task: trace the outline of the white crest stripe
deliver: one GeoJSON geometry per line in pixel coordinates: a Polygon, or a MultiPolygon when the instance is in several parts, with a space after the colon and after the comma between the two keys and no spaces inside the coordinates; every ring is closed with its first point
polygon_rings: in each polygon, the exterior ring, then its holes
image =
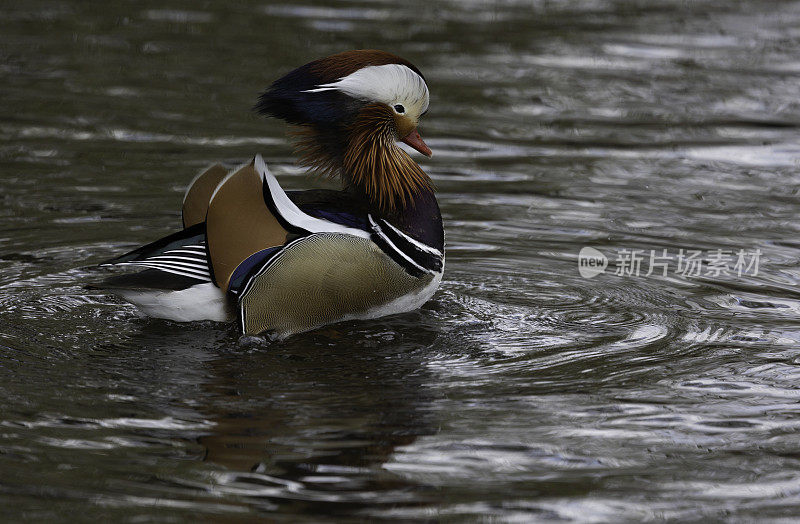
{"type": "Polygon", "coordinates": [[[405,105],[405,113],[417,118],[428,109],[429,101],[429,92],[426,84],[422,77],[405,65],[395,63],[376,66],[370,66],[364,67],[334,82],[319,85],[315,88],[303,91],[310,93],[322,92],[332,90],[337,90],[347,95],[361,100],[379,102],[392,106],[396,104],[405,105]]]}

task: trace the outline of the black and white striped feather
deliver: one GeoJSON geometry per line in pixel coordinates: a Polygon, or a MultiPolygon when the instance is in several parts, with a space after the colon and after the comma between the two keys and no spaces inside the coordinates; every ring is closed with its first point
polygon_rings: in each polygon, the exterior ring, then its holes
{"type": "Polygon", "coordinates": [[[212,270],[210,266],[205,235],[205,224],[198,224],[182,231],[156,241],[113,259],[100,264],[102,266],[138,267],[147,270],[141,273],[111,278],[106,282],[114,287],[124,286],[132,288],[139,287],[153,288],[159,281],[164,289],[180,289],[194,285],[213,282],[212,270]],[[155,272],[160,272],[160,276],[156,276],[155,272]]]}
{"type": "Polygon", "coordinates": [[[134,266],[158,270],[173,274],[195,279],[202,282],[212,282],[207,258],[206,241],[200,243],[183,246],[179,248],[166,251],[161,254],[130,262],[119,262],[112,265],[121,266],[134,266]]]}

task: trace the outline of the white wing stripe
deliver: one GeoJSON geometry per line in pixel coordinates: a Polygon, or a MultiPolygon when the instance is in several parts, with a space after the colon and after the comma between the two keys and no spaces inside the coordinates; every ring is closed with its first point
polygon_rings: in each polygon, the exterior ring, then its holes
{"type": "Polygon", "coordinates": [[[147,259],[140,262],[144,262],[165,265],[179,267],[184,267],[194,269],[201,271],[208,271],[208,268],[206,264],[189,263],[182,261],[178,261],[167,259],[159,258],[155,258],[147,259]]]}
{"type": "Polygon", "coordinates": [[[205,253],[205,246],[186,246],[168,251],[171,252],[177,252],[200,253],[205,253]]]}
{"type": "Polygon", "coordinates": [[[147,264],[151,266],[157,266],[170,267],[176,269],[187,269],[185,270],[204,274],[208,274],[208,269],[204,267],[192,266],[184,264],[161,261],[141,260],[143,261],[125,262],[118,265],[142,265],[147,264]]]}
{"type": "Polygon", "coordinates": [[[151,268],[195,278],[200,277],[206,280],[210,280],[210,274],[207,270],[203,270],[162,263],[153,263],[145,261],[140,261],[136,262],[129,262],[117,264],[121,266],[139,266],[151,268]]]}
{"type": "Polygon", "coordinates": [[[191,258],[195,258],[199,260],[206,260],[206,254],[205,250],[201,251],[172,250],[155,256],[165,256],[180,255],[185,256],[191,258]]]}
{"type": "Polygon", "coordinates": [[[181,276],[193,278],[203,281],[211,282],[210,276],[206,275],[199,275],[187,272],[184,270],[179,270],[170,268],[158,267],[152,267],[148,264],[139,264],[144,267],[148,267],[169,273],[174,274],[181,276]]]}
{"type": "Polygon", "coordinates": [[[210,281],[210,276],[202,273],[188,270],[182,268],[178,268],[166,266],[162,266],[151,264],[142,264],[141,267],[143,267],[180,275],[183,276],[205,281],[210,281]]]}
{"type": "Polygon", "coordinates": [[[360,229],[352,228],[310,216],[300,210],[291,200],[279,184],[276,178],[269,171],[260,154],[255,156],[255,168],[269,188],[271,196],[282,218],[291,225],[301,228],[313,233],[327,232],[348,234],[364,238],[369,238],[369,233],[360,229]]]}
{"type": "Polygon", "coordinates": [[[183,263],[189,265],[197,266],[202,268],[206,268],[207,264],[205,258],[193,258],[169,255],[159,255],[145,259],[148,261],[163,261],[170,262],[183,263]]]}

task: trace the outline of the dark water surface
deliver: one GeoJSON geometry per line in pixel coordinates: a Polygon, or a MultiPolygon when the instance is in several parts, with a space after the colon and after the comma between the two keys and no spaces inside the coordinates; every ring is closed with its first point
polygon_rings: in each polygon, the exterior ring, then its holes
{"type": "Polygon", "coordinates": [[[613,522],[650,519],[715,520],[787,519],[800,513],[800,197],[800,3],[779,1],[424,1],[272,3],[251,1],[69,2],[29,0],[1,3],[0,20],[0,505],[7,520],[185,520],[244,521],[261,516],[313,521],[329,518],[555,520],[613,522]],[[421,311],[376,321],[345,323],[277,343],[241,340],[233,327],[211,323],[180,324],[140,318],[133,307],[83,286],[100,277],[87,266],[175,230],[184,188],[200,168],[217,160],[237,164],[260,152],[287,188],[314,186],[294,164],[284,125],[249,113],[258,91],[287,70],[321,55],[372,46],[403,54],[424,70],[432,92],[431,109],[420,127],[435,155],[421,162],[437,183],[447,231],[448,264],[441,289],[421,311]],[[715,250],[761,252],[758,271],[709,273],[715,250]],[[578,273],[578,253],[584,245],[597,248],[611,259],[606,272],[588,280],[578,273]],[[695,276],[677,272],[679,252],[701,251],[707,265],[695,276]],[[643,249],[642,273],[623,275],[625,250],[643,249]],[[666,250],[669,267],[646,276],[650,250],[666,250]]]}

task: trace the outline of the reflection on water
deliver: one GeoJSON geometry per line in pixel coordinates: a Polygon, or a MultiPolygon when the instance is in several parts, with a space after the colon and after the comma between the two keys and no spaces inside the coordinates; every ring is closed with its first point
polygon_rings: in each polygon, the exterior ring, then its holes
{"type": "Polygon", "coordinates": [[[800,105],[797,100],[800,11],[796,2],[667,1],[427,2],[342,1],[297,3],[149,1],[119,6],[38,0],[2,8],[0,23],[0,292],[0,500],[10,520],[47,520],[77,512],[92,520],[307,518],[469,519],[610,521],[792,518],[800,506],[797,454],[800,245],[797,241],[800,105]],[[447,230],[448,266],[442,288],[421,311],[376,321],[346,323],[277,343],[239,338],[234,327],[210,323],[184,325],[140,318],[132,307],[83,288],[99,276],[87,266],[174,230],[184,186],[201,167],[218,160],[235,164],[260,152],[289,189],[313,185],[294,164],[283,126],[249,113],[256,94],[279,74],[319,56],[360,47],[379,47],[408,57],[427,74],[433,97],[421,130],[436,154],[422,163],[437,183],[447,230]],[[616,276],[615,253],[630,250],[761,250],[760,271],[739,276],[616,276]],[[577,253],[589,245],[611,258],[607,273],[586,280],[577,271],[577,253]]]}
{"type": "MultiPolygon", "coordinates": [[[[267,499],[272,505],[291,504],[306,512],[338,513],[364,507],[387,506],[416,500],[423,487],[384,470],[383,466],[399,446],[408,445],[421,435],[430,435],[436,432],[431,412],[431,398],[425,385],[430,379],[421,359],[421,353],[436,337],[436,331],[418,331],[400,341],[387,353],[383,348],[385,341],[395,338],[390,332],[368,334],[360,343],[352,344],[342,340],[343,333],[333,327],[309,336],[302,343],[283,351],[265,354],[261,348],[243,354],[238,352],[208,363],[211,379],[205,386],[214,402],[204,406],[205,417],[214,422],[214,431],[198,440],[206,449],[204,460],[228,469],[215,475],[218,493],[267,499]]],[[[411,328],[411,323],[392,326],[396,329],[411,328]]]]}

